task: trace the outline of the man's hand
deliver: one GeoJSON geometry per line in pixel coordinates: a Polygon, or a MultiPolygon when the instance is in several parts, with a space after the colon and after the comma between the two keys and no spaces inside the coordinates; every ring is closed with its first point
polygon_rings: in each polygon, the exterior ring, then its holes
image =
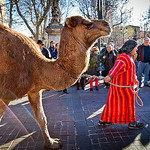
{"type": "Polygon", "coordinates": [[[104,79],[104,82],[107,83],[111,81],[111,77],[110,76],[106,76],[104,79]]]}

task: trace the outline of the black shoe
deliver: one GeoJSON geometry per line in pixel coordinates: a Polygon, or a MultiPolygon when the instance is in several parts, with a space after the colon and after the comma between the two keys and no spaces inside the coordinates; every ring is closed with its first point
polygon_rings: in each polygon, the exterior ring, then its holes
{"type": "Polygon", "coordinates": [[[82,90],[85,90],[84,86],[83,88],[82,86],[82,90]]]}
{"type": "Polygon", "coordinates": [[[90,88],[90,91],[93,91],[93,88],[90,88]]]}
{"type": "Polygon", "coordinates": [[[95,87],[96,91],[98,91],[100,89],[97,87],[95,87]]]}
{"type": "Polygon", "coordinates": [[[64,88],[63,93],[68,94],[69,94],[69,93],[66,88],[65,90],[64,88]]]}
{"type": "Polygon", "coordinates": [[[131,129],[141,129],[145,126],[143,125],[145,124],[136,122],[134,123],[129,123],[128,128],[131,129]]]}
{"type": "Polygon", "coordinates": [[[106,122],[99,120],[98,125],[101,126],[108,126],[113,124],[109,122],[106,122]]]}
{"type": "Polygon", "coordinates": [[[146,83],[145,82],[144,86],[150,87],[150,84],[146,83]]]}
{"type": "Polygon", "coordinates": [[[77,89],[78,90],[80,90],[79,86],[77,89]]]}

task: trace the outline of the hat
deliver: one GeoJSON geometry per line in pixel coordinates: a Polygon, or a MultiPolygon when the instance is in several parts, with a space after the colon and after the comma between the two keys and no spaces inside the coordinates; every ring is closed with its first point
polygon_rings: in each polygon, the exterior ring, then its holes
{"type": "Polygon", "coordinates": [[[50,41],[50,43],[56,43],[54,41],[50,41]]]}
{"type": "Polygon", "coordinates": [[[127,40],[121,48],[120,50],[121,52],[125,52],[127,54],[131,52],[135,47],[137,44],[137,42],[133,40],[127,40]]]}
{"type": "Polygon", "coordinates": [[[91,50],[92,52],[97,51],[99,51],[98,48],[99,47],[93,47],[91,50]]]}
{"type": "Polygon", "coordinates": [[[41,44],[44,45],[42,41],[40,39],[39,41],[38,39],[37,44],[41,44]]]}

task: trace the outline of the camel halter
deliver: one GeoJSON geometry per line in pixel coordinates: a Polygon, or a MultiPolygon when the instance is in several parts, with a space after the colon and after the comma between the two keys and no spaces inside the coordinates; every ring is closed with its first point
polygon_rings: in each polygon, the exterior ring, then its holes
{"type": "Polygon", "coordinates": [[[74,77],[68,72],[63,64],[58,63],[59,65],[62,69],[63,71],[64,69],[64,73],[65,71],[68,75],[70,77],[77,80],[79,78],[75,77],[74,77]]]}

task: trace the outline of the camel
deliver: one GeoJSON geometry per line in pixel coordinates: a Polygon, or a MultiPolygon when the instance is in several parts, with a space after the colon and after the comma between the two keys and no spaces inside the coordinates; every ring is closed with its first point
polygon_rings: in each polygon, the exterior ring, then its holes
{"type": "Polygon", "coordinates": [[[106,21],[102,20],[87,20],[80,16],[73,16],[66,19],[65,24],[61,32],[59,57],[56,61],[52,61],[48,59],[43,55],[35,42],[31,39],[23,35],[12,30],[4,25],[0,24],[0,89],[0,118],[1,118],[10,101],[21,98],[26,94],[28,95],[28,99],[32,108],[34,115],[43,135],[44,140],[46,148],[56,149],[61,147],[61,141],[50,137],[47,127],[47,120],[43,109],[41,95],[41,89],[54,90],[62,90],[69,87],[75,83],[81,75],[87,69],[90,55],[90,49],[93,44],[99,36],[104,36],[108,35],[111,31],[109,25],[106,21]]]}

